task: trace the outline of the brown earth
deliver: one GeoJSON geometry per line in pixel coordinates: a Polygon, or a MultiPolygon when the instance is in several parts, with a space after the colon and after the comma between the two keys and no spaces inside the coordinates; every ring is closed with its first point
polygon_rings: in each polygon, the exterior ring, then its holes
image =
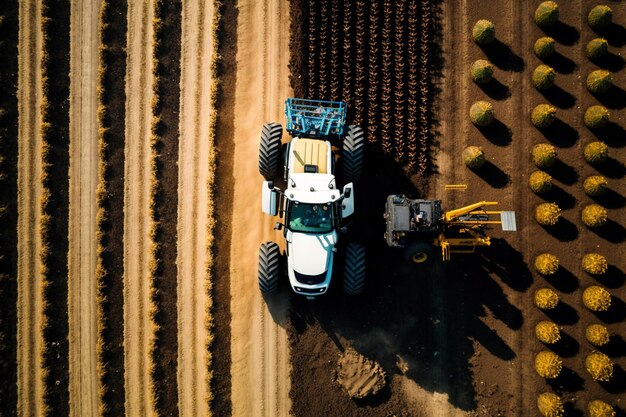
{"type": "Polygon", "coordinates": [[[154,45],[154,2],[130,1],[128,5],[127,59],[126,86],[126,108],[124,208],[124,327],[125,387],[126,391],[125,412],[130,415],[156,415],[154,393],[152,352],[155,338],[153,291],[154,248],[152,202],[154,175],[154,154],[152,148],[153,99],[154,95],[153,51],[154,45]]]}
{"type": "Polygon", "coordinates": [[[98,131],[97,110],[98,106],[97,87],[98,81],[99,5],[97,1],[71,1],[71,26],[70,65],[71,82],[70,109],[70,166],[69,185],[70,193],[69,216],[68,290],[69,334],[70,414],[74,416],[97,415],[100,408],[100,386],[97,349],[98,338],[97,317],[97,241],[96,237],[97,221],[96,189],[98,181],[98,131]]]}
{"type": "Polygon", "coordinates": [[[18,325],[17,332],[18,348],[17,352],[18,374],[18,412],[25,415],[42,414],[45,409],[44,399],[45,389],[44,384],[45,372],[42,367],[44,350],[43,329],[45,320],[44,311],[44,294],[41,259],[42,244],[40,230],[42,184],[40,180],[42,172],[42,136],[41,129],[42,75],[41,70],[42,42],[41,19],[42,15],[41,2],[24,1],[19,4],[19,28],[18,61],[19,68],[18,83],[18,214],[18,302],[17,307],[18,325]]]}
{"type": "Polygon", "coordinates": [[[210,359],[207,347],[211,340],[209,331],[211,300],[209,294],[211,286],[209,274],[213,262],[211,249],[213,240],[213,205],[212,192],[214,177],[215,151],[213,144],[212,130],[215,110],[212,106],[212,90],[214,81],[210,69],[215,58],[215,48],[212,29],[215,12],[213,2],[196,1],[183,3],[182,11],[180,117],[178,204],[177,256],[178,278],[178,369],[177,373],[178,393],[178,411],[182,416],[205,415],[209,414],[210,388],[210,359]]]}
{"type": "Polygon", "coordinates": [[[343,352],[338,361],[336,375],[337,382],[343,387],[351,398],[361,399],[369,396],[378,394],[385,385],[385,373],[382,369],[379,364],[361,355],[352,349],[348,349],[343,352]]]}

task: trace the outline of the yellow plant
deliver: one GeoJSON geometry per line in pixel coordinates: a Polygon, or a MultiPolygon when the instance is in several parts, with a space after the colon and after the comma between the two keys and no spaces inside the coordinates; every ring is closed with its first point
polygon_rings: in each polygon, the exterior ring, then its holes
{"type": "Polygon", "coordinates": [[[480,147],[474,146],[468,146],[463,150],[462,155],[463,160],[467,167],[472,169],[476,169],[482,167],[486,161],[484,153],[480,147]]]}
{"type": "Polygon", "coordinates": [[[608,146],[604,143],[600,141],[595,141],[587,144],[584,149],[583,154],[586,161],[593,164],[597,164],[605,162],[608,157],[608,146]]]}
{"type": "Polygon", "coordinates": [[[542,37],[537,39],[534,45],[534,51],[537,57],[542,58],[546,58],[553,54],[555,49],[555,40],[550,37],[542,37]]]}
{"type": "Polygon", "coordinates": [[[548,168],[553,166],[556,161],[557,156],[556,149],[553,145],[545,143],[541,143],[533,146],[531,153],[533,162],[537,167],[542,168],[548,168]]]}
{"type": "Polygon", "coordinates": [[[607,220],[607,210],[603,207],[597,204],[590,204],[583,208],[581,215],[581,219],[583,223],[587,226],[591,228],[595,228],[603,226],[607,220]]]}
{"type": "Polygon", "coordinates": [[[561,214],[561,210],[556,203],[542,203],[538,205],[535,211],[535,218],[538,223],[545,226],[551,226],[555,225],[558,221],[561,214]]]}
{"type": "Polygon", "coordinates": [[[553,322],[549,321],[541,321],[536,325],[535,329],[535,333],[538,340],[544,343],[549,344],[553,344],[560,340],[561,338],[559,327],[553,322]]]}
{"type": "Polygon", "coordinates": [[[548,379],[553,379],[558,377],[562,369],[562,361],[560,357],[554,353],[550,351],[542,351],[537,354],[535,358],[535,368],[538,374],[542,377],[548,379]]]}
{"type": "Polygon", "coordinates": [[[537,399],[537,406],[540,413],[543,417],[563,417],[564,409],[562,401],[560,397],[553,393],[546,392],[539,395],[537,399]]]}
{"type": "Polygon", "coordinates": [[[587,109],[584,115],[584,122],[587,127],[591,129],[598,129],[602,128],[606,126],[610,120],[610,114],[606,107],[599,105],[594,105],[587,109]]]}
{"type": "Polygon", "coordinates": [[[608,264],[607,260],[603,255],[596,253],[588,253],[583,256],[582,261],[582,267],[585,272],[595,275],[599,275],[605,273],[608,268],[608,264]]]}
{"type": "Polygon", "coordinates": [[[605,289],[597,285],[593,285],[585,289],[582,296],[583,303],[589,310],[596,311],[606,311],[610,308],[611,304],[611,296],[609,292],[605,289]]]}
{"type": "Polygon", "coordinates": [[[555,274],[558,269],[559,265],[559,261],[557,257],[551,254],[547,253],[542,253],[535,258],[535,262],[534,264],[537,271],[543,275],[551,275],[555,274]]]}
{"type": "Polygon", "coordinates": [[[615,417],[616,413],[612,406],[605,402],[600,400],[592,400],[588,405],[589,417],[615,417]]]}
{"type": "Polygon", "coordinates": [[[541,171],[534,171],[529,178],[529,186],[534,193],[541,194],[546,193],[551,190],[552,186],[552,177],[545,172],[541,171]]]}
{"type": "Polygon", "coordinates": [[[474,125],[483,127],[487,126],[492,123],[494,116],[494,111],[493,106],[490,102],[484,101],[478,101],[473,103],[469,111],[471,121],[474,125]]]}
{"type": "Polygon", "coordinates": [[[605,193],[608,186],[608,182],[604,176],[593,175],[586,178],[583,186],[586,194],[592,196],[597,196],[601,195],[605,193]]]}
{"type": "Polygon", "coordinates": [[[608,43],[606,39],[602,38],[595,38],[588,43],[586,47],[586,54],[588,58],[593,59],[598,59],[604,57],[608,51],[608,43]]]}
{"type": "Polygon", "coordinates": [[[535,68],[532,74],[532,81],[534,86],[539,90],[545,90],[549,88],[554,85],[556,76],[555,70],[551,67],[545,64],[541,64],[535,68]]]}
{"type": "Polygon", "coordinates": [[[585,362],[587,370],[594,380],[599,381],[603,381],[605,382],[610,380],[613,374],[613,363],[609,357],[603,353],[599,352],[593,352],[587,356],[585,362]]]}
{"type": "Polygon", "coordinates": [[[531,114],[531,121],[534,126],[538,128],[546,128],[550,126],[554,121],[556,117],[556,108],[550,105],[546,104],[540,104],[534,108],[531,114]]]}
{"type": "Polygon", "coordinates": [[[587,327],[585,333],[586,338],[589,342],[595,346],[602,346],[606,345],[609,341],[610,337],[608,330],[604,325],[598,324],[592,324],[587,327]]]}
{"type": "Polygon", "coordinates": [[[534,299],[535,305],[539,308],[543,310],[547,310],[555,308],[557,306],[559,299],[558,294],[553,290],[549,288],[542,288],[535,291],[534,299]]]}

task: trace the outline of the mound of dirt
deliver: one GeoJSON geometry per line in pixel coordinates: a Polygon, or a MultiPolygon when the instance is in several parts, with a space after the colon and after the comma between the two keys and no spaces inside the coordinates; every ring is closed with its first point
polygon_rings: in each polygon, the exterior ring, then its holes
{"type": "Polygon", "coordinates": [[[346,391],[351,398],[356,398],[360,399],[368,396],[377,394],[386,384],[385,380],[386,374],[379,364],[363,356],[352,349],[347,349],[341,356],[338,362],[336,377],[337,381],[346,391]]]}

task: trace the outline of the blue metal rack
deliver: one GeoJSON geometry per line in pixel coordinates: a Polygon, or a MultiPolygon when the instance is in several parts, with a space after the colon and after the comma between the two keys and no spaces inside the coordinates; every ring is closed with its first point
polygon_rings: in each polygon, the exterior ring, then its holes
{"type": "Polygon", "coordinates": [[[293,136],[316,138],[326,138],[330,136],[335,136],[340,137],[343,133],[346,114],[346,105],[340,101],[336,102],[330,101],[288,98],[285,103],[285,111],[287,122],[286,130],[293,136]]]}

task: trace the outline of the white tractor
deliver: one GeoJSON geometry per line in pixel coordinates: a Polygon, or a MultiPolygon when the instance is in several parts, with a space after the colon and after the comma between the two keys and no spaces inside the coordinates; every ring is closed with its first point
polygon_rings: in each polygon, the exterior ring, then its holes
{"type": "MultiPolygon", "coordinates": [[[[327,292],[332,278],[337,244],[347,230],[347,220],[354,212],[354,181],[360,176],[364,157],[364,137],[362,129],[356,126],[348,126],[344,134],[345,103],[291,98],[286,101],[287,132],[293,137],[287,144],[282,143],[282,126],[277,123],[267,123],[263,126],[259,154],[259,171],[265,179],[262,186],[262,211],[271,216],[280,216],[282,222],[276,223],[275,230],[282,230],[286,241],[287,275],[293,291],[310,299],[327,292]],[[334,171],[337,164],[344,185],[340,191],[334,171]],[[335,142],[341,149],[341,157],[338,162],[332,148],[335,142]],[[285,183],[284,191],[274,185],[278,180],[285,183]],[[283,175],[279,172],[282,164],[283,175]]],[[[343,290],[346,294],[355,295],[363,292],[365,280],[365,248],[358,243],[350,242],[345,247],[343,290]]],[[[280,248],[274,241],[260,244],[258,278],[260,290],[264,293],[274,292],[277,288],[282,270],[280,248]]]]}

